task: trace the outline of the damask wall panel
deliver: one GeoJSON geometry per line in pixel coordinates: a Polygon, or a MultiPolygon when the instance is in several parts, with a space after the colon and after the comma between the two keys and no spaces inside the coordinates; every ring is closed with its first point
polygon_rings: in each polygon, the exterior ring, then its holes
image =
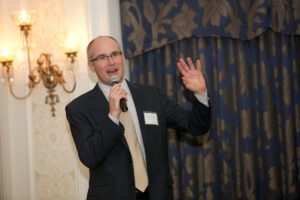
{"type": "Polygon", "coordinates": [[[56,117],[52,117],[50,111],[50,106],[45,106],[41,100],[45,95],[44,89],[38,88],[40,95],[35,95],[33,102],[33,135],[35,186],[35,191],[36,199],[47,199],[51,200],[58,199],[62,199],[67,200],[76,199],[76,191],[75,164],[76,153],[73,150],[73,141],[68,130],[68,126],[65,120],[64,107],[69,101],[69,97],[60,94],[60,101],[56,106],[56,117]]]}
{"type": "MultiPolygon", "coordinates": [[[[73,152],[72,141],[65,118],[64,107],[70,101],[72,96],[65,93],[58,85],[56,92],[60,101],[55,106],[56,112],[56,116],[52,117],[51,112],[51,108],[44,100],[47,95],[45,88],[39,85],[34,91],[32,97],[32,105],[33,153],[33,161],[35,198],[38,200],[53,200],[57,199],[66,200],[72,200],[77,199],[76,181],[75,172],[76,168],[75,163],[76,154],[73,152]]],[[[61,44],[67,36],[68,32],[67,28],[70,21],[67,17],[66,12],[68,12],[65,1],[55,0],[49,0],[41,1],[31,0],[27,3],[37,11],[37,19],[32,31],[32,42],[36,53],[45,52],[52,54],[52,63],[63,67],[66,65],[64,51],[61,44]]],[[[32,56],[35,58],[40,55],[37,54],[32,56]]]]}

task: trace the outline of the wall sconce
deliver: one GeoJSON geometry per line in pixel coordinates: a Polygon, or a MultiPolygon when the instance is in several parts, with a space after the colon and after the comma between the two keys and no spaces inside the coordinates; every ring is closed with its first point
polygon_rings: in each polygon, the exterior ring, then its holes
{"type": "Polygon", "coordinates": [[[41,53],[37,61],[37,66],[32,68],[31,61],[30,52],[29,35],[33,24],[35,19],[35,11],[29,11],[24,10],[17,12],[13,13],[12,17],[15,22],[17,26],[19,26],[26,52],[27,62],[29,72],[28,79],[28,86],[29,92],[23,96],[19,96],[14,92],[13,87],[13,67],[14,53],[8,50],[4,50],[0,51],[0,62],[2,65],[2,81],[8,83],[10,93],[14,98],[19,99],[24,99],[28,97],[32,92],[33,88],[42,82],[44,86],[47,90],[48,94],[45,99],[45,103],[50,105],[51,107],[52,116],[55,116],[55,105],[59,102],[59,98],[57,94],[55,94],[55,89],[58,84],[60,84],[65,92],[71,93],[75,90],[76,86],[76,81],[74,71],[74,65],[77,55],[77,48],[73,41],[69,40],[64,44],[66,57],[71,66],[73,82],[73,86],[69,89],[66,88],[65,83],[66,83],[63,75],[63,71],[59,67],[59,66],[51,63],[50,54],[45,53],[41,53]]]}

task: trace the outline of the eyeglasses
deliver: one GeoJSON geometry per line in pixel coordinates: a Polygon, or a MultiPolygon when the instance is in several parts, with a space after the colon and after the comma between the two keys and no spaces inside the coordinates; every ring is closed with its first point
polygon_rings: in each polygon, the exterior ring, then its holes
{"type": "Polygon", "coordinates": [[[118,51],[114,51],[116,52],[112,52],[110,56],[103,54],[99,55],[96,57],[88,61],[91,62],[96,62],[107,63],[107,62],[109,59],[110,58],[113,60],[120,58],[122,56],[122,52],[118,51]]]}

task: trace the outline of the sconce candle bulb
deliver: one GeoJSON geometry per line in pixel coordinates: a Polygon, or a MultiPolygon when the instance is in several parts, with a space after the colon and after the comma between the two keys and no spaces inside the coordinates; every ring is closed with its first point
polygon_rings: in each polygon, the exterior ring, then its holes
{"type": "Polygon", "coordinates": [[[35,11],[33,10],[28,11],[26,10],[23,10],[13,13],[12,17],[17,26],[21,27],[24,26],[30,26],[34,23],[35,19],[35,11]]]}
{"type": "Polygon", "coordinates": [[[13,81],[12,69],[13,65],[14,53],[10,50],[8,48],[4,48],[0,50],[0,62],[2,65],[2,75],[1,82],[6,82],[4,81],[11,82],[13,81]]]}
{"type": "Polygon", "coordinates": [[[63,46],[64,46],[66,54],[67,53],[77,52],[78,48],[78,45],[74,39],[70,38],[68,38],[65,42],[63,46]]]}
{"type": "Polygon", "coordinates": [[[4,49],[0,50],[0,61],[1,63],[6,62],[12,62],[14,58],[14,55],[11,50],[10,50],[6,48],[2,48],[4,49]]]}
{"type": "Polygon", "coordinates": [[[67,38],[67,40],[65,41],[63,45],[62,45],[65,50],[65,53],[68,58],[69,58],[71,63],[74,64],[75,62],[76,56],[77,58],[78,45],[76,41],[72,38],[67,38]]]}

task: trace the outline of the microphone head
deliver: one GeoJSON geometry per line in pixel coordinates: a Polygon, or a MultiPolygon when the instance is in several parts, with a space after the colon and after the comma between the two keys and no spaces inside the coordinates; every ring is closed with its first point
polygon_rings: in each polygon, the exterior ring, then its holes
{"type": "Polygon", "coordinates": [[[113,75],[110,80],[111,84],[113,85],[119,83],[120,80],[118,76],[117,75],[113,75]]]}

